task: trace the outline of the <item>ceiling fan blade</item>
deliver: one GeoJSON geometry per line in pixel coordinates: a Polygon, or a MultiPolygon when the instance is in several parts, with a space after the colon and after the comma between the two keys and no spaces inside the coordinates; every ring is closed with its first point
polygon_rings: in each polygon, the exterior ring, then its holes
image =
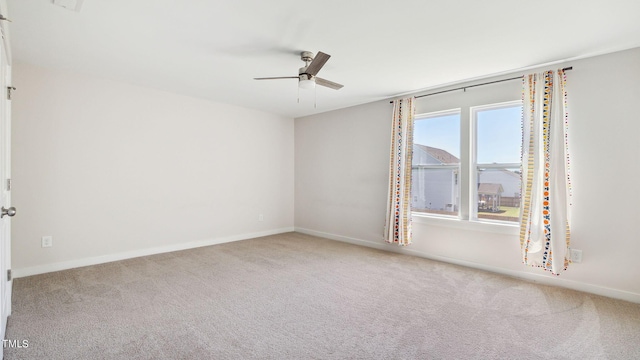
{"type": "Polygon", "coordinates": [[[291,76],[287,77],[270,77],[254,78],[254,80],[265,80],[282,79],[299,79],[299,76],[291,76]]]}
{"type": "Polygon", "coordinates": [[[318,73],[328,60],[331,56],[322,52],[318,52],[312,61],[307,68],[306,73],[310,74],[310,75],[314,76],[318,73]]]}
{"type": "Polygon", "coordinates": [[[316,84],[319,85],[327,87],[333,89],[338,90],[342,88],[344,86],[343,85],[324,79],[317,77],[315,77],[316,84]]]}

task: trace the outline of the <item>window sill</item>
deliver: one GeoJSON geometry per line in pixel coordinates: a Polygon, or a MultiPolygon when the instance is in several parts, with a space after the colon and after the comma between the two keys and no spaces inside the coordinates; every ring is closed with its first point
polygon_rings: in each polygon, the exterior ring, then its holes
{"type": "Polygon", "coordinates": [[[441,216],[426,215],[418,213],[412,213],[412,220],[414,223],[459,229],[474,231],[479,231],[500,234],[519,236],[519,224],[513,224],[497,222],[482,221],[466,220],[462,220],[455,217],[441,216]]]}

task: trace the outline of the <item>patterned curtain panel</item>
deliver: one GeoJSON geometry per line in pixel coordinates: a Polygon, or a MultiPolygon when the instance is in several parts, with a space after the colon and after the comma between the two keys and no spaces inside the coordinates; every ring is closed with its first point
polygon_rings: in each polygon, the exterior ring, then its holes
{"type": "Polygon", "coordinates": [[[523,198],[521,211],[520,240],[524,264],[545,269],[556,275],[567,268],[569,263],[570,225],[570,187],[569,174],[568,127],[566,76],[563,70],[526,75],[523,82],[523,115],[522,184],[523,198]]]}
{"type": "Polygon", "coordinates": [[[415,110],[414,99],[410,98],[397,100],[394,103],[390,159],[390,175],[386,221],[385,226],[385,240],[390,243],[395,243],[402,246],[410,245],[412,236],[411,225],[411,180],[412,168],[413,134],[414,114],[415,110]]]}

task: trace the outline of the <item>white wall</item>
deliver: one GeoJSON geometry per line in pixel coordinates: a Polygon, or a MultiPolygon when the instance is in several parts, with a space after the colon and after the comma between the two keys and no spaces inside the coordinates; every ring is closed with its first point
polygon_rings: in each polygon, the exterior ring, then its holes
{"type": "Polygon", "coordinates": [[[157,252],[166,251],[284,231],[293,230],[293,166],[294,126],[293,119],[135,86],[22,64],[15,64],[13,85],[17,87],[13,100],[13,203],[19,211],[13,219],[13,272],[18,276],[157,252]],[[45,235],[53,235],[53,248],[41,248],[41,238],[45,235]],[[264,222],[257,221],[260,213],[264,214],[264,222]]]}
{"type": "Polygon", "coordinates": [[[295,120],[295,223],[297,228],[311,229],[351,237],[374,241],[380,239],[383,233],[389,164],[390,130],[389,120],[391,115],[391,109],[388,101],[368,104],[295,120]]]}
{"type": "MultiPolygon", "coordinates": [[[[637,226],[640,219],[640,194],[638,182],[640,178],[640,120],[637,104],[640,94],[640,47],[632,50],[557,65],[550,68],[572,65],[574,69],[568,74],[571,122],[573,198],[573,231],[572,248],[583,249],[583,263],[570,265],[568,270],[557,277],[539,269],[525,267],[521,262],[517,229],[414,218],[414,243],[406,248],[384,244],[382,237],[387,193],[390,126],[392,107],[387,100],[297,119],[295,123],[296,158],[295,227],[300,231],[393,251],[400,251],[499,272],[547,283],[640,302],[640,260],[640,239],[637,226]]],[[[521,82],[514,82],[423,98],[417,102],[418,112],[440,107],[436,110],[452,109],[457,103],[480,104],[503,93],[514,94],[507,87],[519,87],[521,82]]]]}

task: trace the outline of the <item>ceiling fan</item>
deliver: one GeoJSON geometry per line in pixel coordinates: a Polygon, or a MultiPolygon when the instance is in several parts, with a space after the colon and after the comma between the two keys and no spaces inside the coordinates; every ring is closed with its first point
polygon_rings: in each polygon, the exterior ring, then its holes
{"type": "Polygon", "coordinates": [[[298,76],[276,77],[271,77],[253,78],[256,80],[290,79],[298,79],[300,88],[313,88],[316,84],[337,90],[341,89],[343,85],[322,78],[316,77],[317,73],[321,70],[330,57],[331,56],[322,52],[318,52],[316,56],[311,52],[305,51],[300,53],[301,59],[305,64],[305,66],[300,68],[298,76]]]}

